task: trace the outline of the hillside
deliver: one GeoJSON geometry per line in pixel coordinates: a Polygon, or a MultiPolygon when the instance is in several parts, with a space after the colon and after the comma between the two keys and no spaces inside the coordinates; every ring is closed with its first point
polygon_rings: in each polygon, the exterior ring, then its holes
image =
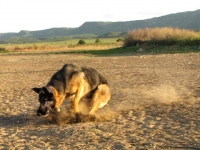
{"type": "Polygon", "coordinates": [[[5,33],[0,34],[0,42],[3,43],[10,40],[7,39],[11,39],[17,41],[21,39],[28,40],[43,40],[47,39],[52,40],[58,40],[64,38],[69,38],[92,37],[105,36],[107,33],[118,32],[124,33],[130,30],[141,28],[167,27],[175,27],[183,29],[187,29],[198,30],[200,29],[200,10],[184,12],[162,16],[144,20],[140,20],[123,22],[85,22],[84,24],[77,28],[55,28],[37,31],[25,31],[23,30],[18,33],[5,33]]]}

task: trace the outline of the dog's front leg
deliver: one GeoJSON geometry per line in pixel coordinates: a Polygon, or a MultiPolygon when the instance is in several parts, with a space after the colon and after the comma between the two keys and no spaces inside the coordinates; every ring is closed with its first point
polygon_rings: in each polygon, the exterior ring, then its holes
{"type": "Polygon", "coordinates": [[[79,113],[79,111],[78,104],[84,93],[84,73],[82,72],[78,72],[74,74],[73,75],[71,80],[70,80],[66,90],[66,93],[75,93],[74,96],[74,98],[72,102],[72,107],[75,113],[79,113]]]}
{"type": "Polygon", "coordinates": [[[74,112],[77,113],[79,113],[79,110],[78,105],[80,100],[83,95],[84,89],[84,87],[82,83],[80,83],[79,88],[78,88],[76,93],[75,96],[73,103],[74,112]]]}
{"type": "Polygon", "coordinates": [[[63,102],[65,98],[65,95],[63,95],[61,96],[56,98],[55,101],[55,108],[57,112],[60,112],[60,106],[63,102]]]}

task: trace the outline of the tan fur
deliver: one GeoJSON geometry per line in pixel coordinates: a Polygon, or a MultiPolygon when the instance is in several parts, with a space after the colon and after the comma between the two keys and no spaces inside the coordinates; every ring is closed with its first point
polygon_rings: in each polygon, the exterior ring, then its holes
{"type": "MultiPolygon", "coordinates": [[[[61,94],[57,92],[55,88],[52,87],[54,92],[53,93],[55,101],[55,107],[57,111],[61,111],[60,110],[59,108],[65,99],[67,100],[71,100],[71,106],[75,113],[79,113],[80,112],[78,107],[79,101],[83,98],[91,91],[90,87],[88,83],[84,78],[84,74],[83,72],[79,72],[75,74],[74,74],[68,84],[65,93],[74,93],[73,95],[61,94]]],[[[95,113],[98,109],[106,105],[107,103],[110,99],[111,95],[109,86],[106,84],[102,84],[98,86],[97,89],[93,95],[93,96],[90,101],[87,102],[90,104],[86,104],[91,106],[91,109],[89,113],[91,115],[95,113]]]]}
{"type": "Polygon", "coordinates": [[[85,99],[85,103],[88,107],[90,109],[89,112],[90,115],[94,114],[98,109],[99,108],[101,108],[107,104],[107,103],[110,99],[111,95],[109,85],[107,79],[99,72],[93,68],[84,66],[79,66],[72,64],[66,64],[52,76],[50,81],[49,81],[45,87],[39,88],[36,87],[31,90],[34,90],[38,95],[39,93],[39,99],[40,105],[38,109],[37,114],[39,116],[48,114],[51,109],[55,108],[58,112],[60,111],[60,107],[62,104],[64,100],[70,100],[71,102],[71,107],[75,114],[80,112],[79,107],[79,103],[81,99],[85,99]]]}

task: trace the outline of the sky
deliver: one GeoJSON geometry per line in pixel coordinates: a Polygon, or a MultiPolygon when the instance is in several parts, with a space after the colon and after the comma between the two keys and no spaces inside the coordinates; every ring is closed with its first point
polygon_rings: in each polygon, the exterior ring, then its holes
{"type": "Polygon", "coordinates": [[[97,21],[109,21],[113,22],[120,21],[128,21],[141,20],[165,15],[180,12],[190,11],[194,11],[200,8],[200,0],[0,0],[0,33],[14,32],[18,32],[22,30],[26,30],[31,31],[47,29],[55,27],[77,27],[81,26],[84,22],[97,21]]]}

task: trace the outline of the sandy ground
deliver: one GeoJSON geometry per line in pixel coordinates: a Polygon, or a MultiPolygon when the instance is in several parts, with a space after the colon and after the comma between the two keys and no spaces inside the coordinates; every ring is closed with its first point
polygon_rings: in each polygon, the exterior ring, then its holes
{"type": "MultiPolygon", "coordinates": [[[[0,149],[58,149],[62,150],[71,149],[117,149],[121,150],[126,149],[135,149],[139,150],[150,149],[200,149],[200,87],[200,57],[200,53],[193,53],[191,54],[153,55],[96,57],[85,55],[32,54],[28,55],[0,55],[0,149]],[[85,65],[93,67],[97,69],[105,75],[109,81],[112,92],[112,96],[111,100],[107,106],[98,111],[97,116],[108,118],[107,120],[94,122],[60,124],[59,122],[52,121],[47,118],[36,117],[36,111],[39,105],[36,94],[30,88],[44,86],[49,80],[53,73],[62,67],[66,63],[75,63],[79,65],[85,65]]],[[[65,102],[61,108],[63,112],[69,104],[65,102]]]]}

